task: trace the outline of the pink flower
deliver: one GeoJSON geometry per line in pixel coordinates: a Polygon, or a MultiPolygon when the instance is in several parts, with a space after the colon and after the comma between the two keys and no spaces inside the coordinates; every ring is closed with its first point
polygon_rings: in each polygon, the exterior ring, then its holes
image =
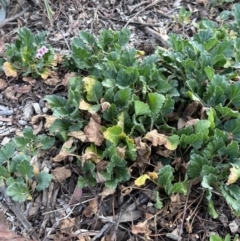
{"type": "Polygon", "coordinates": [[[47,47],[46,46],[42,46],[40,49],[39,48],[37,52],[39,53],[36,54],[36,58],[40,58],[39,59],[43,57],[43,55],[47,53],[48,51],[47,47]]]}
{"type": "Polygon", "coordinates": [[[37,53],[36,56],[36,58],[41,59],[42,57],[43,56],[39,53],[37,53]]]}
{"type": "Polygon", "coordinates": [[[44,54],[48,52],[48,48],[47,50],[46,46],[42,46],[41,49],[42,50],[44,54]]]}

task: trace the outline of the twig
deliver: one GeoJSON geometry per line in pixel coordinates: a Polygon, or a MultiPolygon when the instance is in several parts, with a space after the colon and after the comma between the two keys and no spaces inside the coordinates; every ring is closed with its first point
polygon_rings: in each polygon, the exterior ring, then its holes
{"type": "Polygon", "coordinates": [[[31,7],[28,7],[24,9],[19,13],[11,17],[7,18],[1,23],[0,22],[0,27],[2,27],[7,23],[13,20],[15,20],[15,19],[20,17],[27,12],[30,8],[31,7]]]}
{"type": "MultiPolygon", "coordinates": [[[[161,41],[161,43],[165,46],[163,47],[168,47],[167,41],[157,32],[151,28],[146,26],[145,28],[144,26],[144,30],[148,33],[155,37],[156,38],[161,41]]],[[[141,18],[139,16],[138,18],[139,22],[143,22],[141,18]]]]}
{"type": "Polygon", "coordinates": [[[131,18],[129,20],[124,27],[125,29],[131,20],[132,19],[134,19],[136,17],[142,12],[154,6],[159,2],[162,0],[157,0],[152,3],[148,5],[144,8],[139,11],[131,18]]]}

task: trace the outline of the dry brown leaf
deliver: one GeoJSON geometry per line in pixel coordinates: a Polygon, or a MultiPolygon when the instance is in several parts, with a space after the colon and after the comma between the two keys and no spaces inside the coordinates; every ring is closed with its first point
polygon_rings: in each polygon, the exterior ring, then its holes
{"type": "Polygon", "coordinates": [[[31,120],[31,124],[34,125],[38,123],[39,121],[40,120],[44,118],[45,120],[45,122],[44,127],[48,129],[54,122],[56,118],[57,117],[55,117],[51,115],[44,114],[41,114],[33,116],[31,120]]]}
{"type": "Polygon", "coordinates": [[[112,189],[107,187],[105,187],[102,192],[97,195],[102,196],[100,197],[104,198],[115,193],[116,191],[116,189],[112,189]]]}
{"type": "Polygon", "coordinates": [[[87,137],[89,141],[89,142],[93,142],[95,145],[100,146],[101,146],[102,142],[103,142],[104,138],[101,132],[101,125],[96,120],[96,116],[92,116],[89,122],[85,128],[84,127],[84,132],[87,137]]]}
{"type": "Polygon", "coordinates": [[[108,109],[111,104],[108,102],[101,102],[101,106],[102,112],[106,111],[108,109]]]}
{"type": "Polygon", "coordinates": [[[183,118],[179,118],[178,120],[177,127],[179,131],[181,129],[185,126],[186,122],[183,118]]]}
{"type": "Polygon", "coordinates": [[[28,93],[31,91],[32,87],[29,85],[19,86],[15,85],[14,88],[16,92],[21,94],[28,93]]]}
{"type": "Polygon", "coordinates": [[[101,161],[101,158],[98,157],[96,153],[92,152],[86,152],[88,153],[84,153],[81,157],[81,161],[82,165],[84,164],[86,160],[89,160],[95,163],[97,163],[101,161]]]}
{"type": "Polygon", "coordinates": [[[60,183],[64,182],[66,179],[70,177],[72,173],[70,172],[72,171],[64,166],[62,167],[57,167],[56,169],[52,170],[53,178],[54,181],[58,181],[60,183]]]}
{"type": "Polygon", "coordinates": [[[156,153],[165,157],[169,157],[173,152],[174,151],[166,149],[164,150],[157,150],[156,153]]]}
{"type": "Polygon", "coordinates": [[[15,91],[14,86],[10,86],[6,88],[4,92],[4,94],[6,97],[6,98],[14,101],[18,99],[16,96],[16,89],[15,91]]]}
{"type": "Polygon", "coordinates": [[[35,79],[31,77],[23,77],[22,80],[28,83],[32,86],[34,86],[36,83],[36,79],[35,79]]]}
{"type": "Polygon", "coordinates": [[[48,77],[47,75],[46,78],[41,77],[45,80],[43,80],[45,84],[49,85],[50,86],[55,86],[61,82],[61,80],[58,75],[59,74],[53,71],[49,71],[48,73],[48,77]]]}
{"type": "Polygon", "coordinates": [[[0,79],[0,90],[2,90],[7,87],[7,83],[4,79],[0,79]]]}
{"type": "Polygon", "coordinates": [[[133,234],[137,234],[142,233],[146,235],[150,234],[151,232],[148,227],[148,222],[146,221],[144,222],[140,222],[136,225],[133,225],[131,229],[131,231],[133,234]]]}
{"type": "Polygon", "coordinates": [[[137,158],[135,162],[134,161],[134,166],[138,166],[136,167],[140,168],[140,173],[141,175],[144,171],[145,167],[146,167],[148,162],[149,162],[149,158],[151,153],[151,148],[148,144],[141,141],[141,137],[136,137],[134,141],[136,146],[137,152],[137,158]]]}
{"type": "Polygon", "coordinates": [[[83,213],[85,216],[90,218],[91,217],[98,212],[98,201],[97,199],[93,199],[91,200],[90,200],[88,205],[83,212],[83,213]]]}
{"type": "Polygon", "coordinates": [[[60,227],[60,231],[61,233],[71,235],[72,229],[75,225],[75,218],[69,218],[61,220],[60,227]]]}
{"type": "Polygon", "coordinates": [[[2,67],[3,71],[5,72],[6,76],[11,77],[17,77],[17,72],[14,68],[11,63],[7,62],[5,62],[2,67]]]}
{"type": "Polygon", "coordinates": [[[68,136],[71,136],[75,138],[80,140],[82,142],[87,142],[88,139],[87,138],[84,132],[82,131],[72,131],[74,132],[70,132],[69,131],[68,136]]]}
{"type": "Polygon", "coordinates": [[[70,153],[66,150],[71,148],[74,141],[74,138],[72,137],[70,137],[63,145],[58,155],[57,155],[53,158],[51,159],[55,162],[59,162],[65,159],[66,157],[71,155],[71,153],[70,153]]]}
{"type": "Polygon", "coordinates": [[[66,73],[62,81],[62,85],[65,86],[67,86],[70,79],[71,78],[77,75],[75,74],[77,73],[72,72],[70,73],[66,73]]]}
{"type": "Polygon", "coordinates": [[[73,194],[69,202],[69,205],[80,203],[81,198],[82,196],[82,192],[83,194],[82,188],[79,188],[77,185],[74,190],[73,194]]]}
{"type": "Polygon", "coordinates": [[[63,59],[63,55],[61,54],[55,54],[54,57],[52,64],[53,66],[57,66],[58,64],[62,63],[63,59]]]}
{"type": "Polygon", "coordinates": [[[149,141],[151,141],[153,146],[159,146],[164,145],[167,149],[171,150],[175,150],[177,147],[177,145],[173,145],[168,139],[166,135],[158,133],[157,130],[152,130],[152,131],[147,133],[143,139],[145,139],[149,141]]]}
{"type": "Polygon", "coordinates": [[[192,126],[200,120],[198,119],[192,119],[188,120],[185,124],[185,127],[192,126]]]}

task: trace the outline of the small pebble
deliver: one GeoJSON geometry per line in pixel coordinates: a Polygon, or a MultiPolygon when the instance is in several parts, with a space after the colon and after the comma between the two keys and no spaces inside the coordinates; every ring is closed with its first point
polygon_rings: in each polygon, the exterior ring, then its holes
{"type": "Polygon", "coordinates": [[[42,107],[42,111],[44,114],[45,112],[46,114],[49,109],[46,107],[44,107],[43,109],[42,107]]]}
{"type": "Polygon", "coordinates": [[[23,109],[23,117],[21,117],[25,120],[30,120],[32,116],[33,112],[33,108],[32,103],[27,103],[23,109]]]}
{"type": "Polygon", "coordinates": [[[45,104],[44,100],[41,99],[39,102],[39,105],[42,109],[45,105],[45,104]]]}
{"type": "Polygon", "coordinates": [[[32,105],[34,109],[37,114],[41,114],[42,112],[39,104],[37,103],[33,103],[32,105]]]}
{"type": "Polygon", "coordinates": [[[27,121],[23,120],[19,120],[18,123],[23,126],[27,125],[27,121]]]}

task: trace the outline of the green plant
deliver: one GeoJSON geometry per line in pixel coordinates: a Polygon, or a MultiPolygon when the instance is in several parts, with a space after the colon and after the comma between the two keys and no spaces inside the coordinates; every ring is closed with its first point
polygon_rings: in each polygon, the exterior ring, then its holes
{"type": "Polygon", "coordinates": [[[26,128],[23,133],[23,137],[16,137],[10,142],[3,146],[0,150],[0,181],[5,183],[6,187],[7,185],[6,193],[16,201],[21,202],[25,201],[27,199],[31,199],[31,184],[34,179],[37,184],[35,188],[37,191],[41,191],[48,187],[51,180],[51,176],[48,172],[44,171],[39,172],[37,167],[32,165],[31,162],[32,157],[37,155],[40,150],[46,150],[50,148],[54,143],[54,139],[43,135],[34,136],[32,128],[26,128]]]}
{"type": "MultiPolygon", "coordinates": [[[[231,241],[231,236],[228,234],[227,234],[224,239],[217,235],[211,235],[210,237],[210,241],[231,241]]],[[[232,240],[233,241],[238,241],[238,237],[240,236],[236,235],[235,236],[232,240]]]]}
{"type": "Polygon", "coordinates": [[[45,40],[46,32],[36,33],[38,34],[33,34],[29,29],[25,28],[18,29],[18,34],[17,38],[14,43],[7,45],[7,49],[4,56],[4,60],[1,60],[0,62],[4,62],[2,68],[7,76],[11,76],[16,77],[20,72],[25,76],[30,74],[34,77],[40,76],[45,79],[50,74],[50,70],[56,65],[54,58],[54,52],[51,47],[51,46],[47,44],[45,40]]]}
{"type": "Polygon", "coordinates": [[[188,24],[190,22],[190,18],[192,14],[189,10],[188,12],[184,7],[181,7],[179,11],[178,16],[177,14],[174,18],[174,20],[177,22],[183,25],[184,24],[188,24]]]}
{"type": "MultiPolygon", "coordinates": [[[[240,105],[240,86],[238,81],[239,55],[239,49],[240,4],[235,4],[231,13],[235,19],[226,25],[223,21],[220,27],[214,22],[207,20],[203,20],[199,23],[198,32],[192,39],[186,40],[179,36],[172,34],[169,39],[169,50],[159,47],[153,55],[145,57],[139,56],[140,52],[127,46],[129,31],[124,29],[120,32],[103,30],[98,39],[85,31],[72,41],[72,54],[66,58],[65,66],[72,69],[79,70],[83,76],[71,79],[69,85],[68,98],[56,96],[45,96],[57,119],[50,129],[51,133],[56,133],[59,138],[66,141],[70,131],[78,131],[85,135],[89,146],[80,158],[82,169],[82,174],[79,178],[79,186],[96,185],[99,174],[107,186],[114,188],[121,182],[128,180],[130,176],[127,167],[131,162],[140,159],[136,138],[143,136],[142,141],[150,141],[152,146],[162,146],[178,155],[178,149],[188,156],[189,164],[187,170],[188,179],[200,178],[202,187],[206,189],[206,195],[209,213],[215,218],[218,216],[212,200],[212,190],[215,189],[226,201],[234,211],[239,212],[240,190],[237,182],[240,167],[239,163],[240,121],[239,111],[240,105]],[[186,111],[176,116],[175,122],[179,119],[195,115],[195,121],[187,127],[176,130],[169,115],[176,111],[177,105],[186,111]],[[196,112],[189,113],[186,108],[192,105],[202,109],[201,115],[196,112]],[[93,128],[96,134],[89,133],[89,128],[93,128]],[[161,130],[159,134],[156,130],[161,130]]],[[[181,182],[174,184],[174,172],[169,165],[160,170],[158,183],[168,195],[176,191],[184,190],[181,182]]],[[[167,165],[170,159],[166,158],[167,165]]]]}
{"type": "Polygon", "coordinates": [[[220,6],[221,6],[225,3],[230,3],[235,1],[233,0],[211,0],[210,2],[211,6],[215,7],[220,6]]]}
{"type": "MultiPolygon", "coordinates": [[[[155,67],[159,58],[155,55],[147,57],[142,60],[139,56],[139,52],[132,48],[126,47],[130,34],[129,30],[124,29],[120,32],[116,32],[103,30],[97,40],[90,34],[86,32],[80,32],[79,37],[75,38],[72,43],[72,54],[66,59],[66,65],[70,68],[77,68],[83,71],[88,77],[76,77],[71,79],[69,83],[68,98],[64,98],[54,95],[44,97],[53,111],[53,115],[58,118],[50,129],[50,133],[56,133],[59,138],[66,141],[69,132],[74,131],[86,130],[87,127],[95,128],[96,135],[90,139],[89,144],[92,150],[91,153],[97,153],[102,152],[101,160],[108,160],[105,169],[100,170],[99,174],[103,177],[107,186],[114,188],[121,182],[128,180],[130,176],[127,170],[128,163],[136,160],[137,154],[134,138],[147,133],[157,126],[163,124],[166,117],[174,109],[174,100],[179,94],[175,87],[177,83],[173,81],[168,82],[162,74],[162,70],[155,67]],[[119,149],[123,149],[122,156],[119,156],[119,149]]],[[[79,185],[88,186],[86,176],[93,175],[93,170],[97,170],[96,164],[93,158],[89,158],[93,162],[84,162],[82,171],[85,172],[84,176],[79,177],[79,185]]],[[[169,140],[169,142],[178,142],[178,138],[169,140]]],[[[92,184],[96,184],[96,179],[94,175],[95,182],[92,184]]]]}

